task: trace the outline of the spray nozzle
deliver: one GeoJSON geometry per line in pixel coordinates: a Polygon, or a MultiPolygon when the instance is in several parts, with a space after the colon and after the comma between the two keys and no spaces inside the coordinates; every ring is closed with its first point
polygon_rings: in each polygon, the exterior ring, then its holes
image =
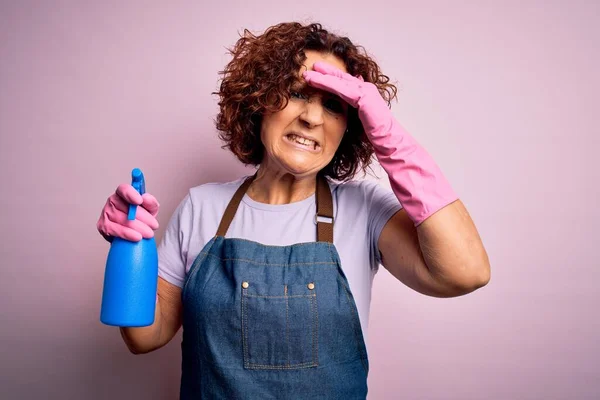
{"type": "MultiPolygon", "coordinates": [[[[145,193],[145,183],[144,176],[142,172],[139,168],[134,168],[132,171],[132,185],[141,196],[145,193]]],[[[131,204],[130,203],[128,213],[128,220],[135,220],[136,215],[137,205],[131,204]]]]}

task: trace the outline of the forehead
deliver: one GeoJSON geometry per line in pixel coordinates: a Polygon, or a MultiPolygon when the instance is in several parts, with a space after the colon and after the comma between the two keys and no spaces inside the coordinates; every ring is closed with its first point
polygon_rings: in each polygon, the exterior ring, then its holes
{"type": "Polygon", "coordinates": [[[301,68],[302,72],[305,68],[312,71],[314,63],[320,61],[325,62],[334,66],[340,69],[345,72],[348,72],[344,63],[341,59],[334,55],[330,53],[324,53],[313,50],[305,50],[306,59],[304,62],[303,68],[301,68]]]}

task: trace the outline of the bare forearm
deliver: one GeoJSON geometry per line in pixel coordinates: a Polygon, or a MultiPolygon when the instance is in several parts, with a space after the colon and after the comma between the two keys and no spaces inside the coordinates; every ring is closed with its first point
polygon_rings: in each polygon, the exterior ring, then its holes
{"type": "Polygon", "coordinates": [[[162,346],[160,338],[161,328],[161,322],[160,301],[158,301],[156,305],[155,318],[154,322],[151,326],[130,328],[122,327],[120,329],[121,335],[129,350],[135,354],[141,354],[150,352],[162,346]]]}
{"type": "Polygon", "coordinates": [[[418,226],[417,231],[423,258],[432,278],[448,287],[455,287],[458,294],[464,294],[486,285],[490,278],[490,267],[488,257],[476,228],[463,203],[457,200],[437,212],[418,226]]]}

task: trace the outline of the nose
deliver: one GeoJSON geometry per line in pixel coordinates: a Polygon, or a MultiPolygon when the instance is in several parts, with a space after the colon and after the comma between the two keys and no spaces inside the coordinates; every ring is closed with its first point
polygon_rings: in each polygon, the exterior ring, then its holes
{"type": "Polygon", "coordinates": [[[305,102],[304,109],[300,115],[300,119],[308,128],[312,128],[323,124],[323,112],[324,114],[323,106],[319,100],[315,99],[310,100],[305,102]]]}

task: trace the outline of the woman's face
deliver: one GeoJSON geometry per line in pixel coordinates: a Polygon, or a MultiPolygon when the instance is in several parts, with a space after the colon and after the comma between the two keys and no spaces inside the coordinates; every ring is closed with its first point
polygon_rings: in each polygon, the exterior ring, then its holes
{"type": "MultiPolygon", "coordinates": [[[[306,177],[315,175],[331,161],[341,141],[347,126],[348,105],[337,96],[321,90],[310,87],[301,79],[302,83],[292,89],[290,100],[285,108],[277,112],[264,115],[261,128],[261,139],[265,149],[265,154],[262,164],[271,169],[275,169],[284,174],[288,173],[298,177],[306,177]]],[[[298,73],[300,76],[305,69],[311,70],[314,63],[318,61],[324,61],[346,72],[346,68],[342,60],[331,54],[326,54],[315,51],[305,51],[306,59],[304,65],[298,73]]]]}

